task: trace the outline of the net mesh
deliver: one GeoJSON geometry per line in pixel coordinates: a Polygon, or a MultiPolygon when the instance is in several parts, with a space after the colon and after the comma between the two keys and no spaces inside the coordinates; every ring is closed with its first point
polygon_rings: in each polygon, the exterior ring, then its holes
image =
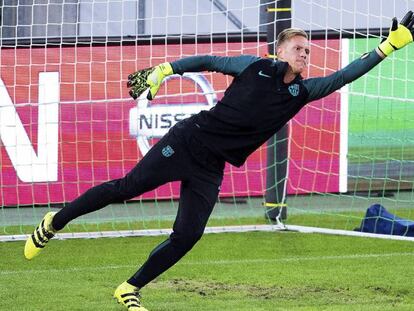
{"type": "MultiPolygon", "coordinates": [[[[216,73],[189,73],[182,77],[173,77],[164,83],[156,100],[149,102],[142,98],[135,101],[130,98],[126,86],[127,75],[134,71],[183,57],[202,54],[226,56],[249,54],[265,57],[267,53],[266,28],[276,21],[269,22],[266,8],[277,6],[275,1],[152,1],[95,1],[88,1],[25,5],[4,1],[2,9],[0,64],[1,77],[0,92],[1,139],[0,152],[0,233],[10,235],[29,233],[48,209],[57,210],[92,186],[122,176],[130,170],[168,129],[179,120],[217,103],[233,78],[216,73]]],[[[351,230],[359,226],[366,210],[372,203],[380,203],[401,217],[412,218],[414,164],[413,113],[411,107],[414,101],[412,64],[413,46],[394,54],[373,71],[344,89],[306,107],[289,123],[289,163],[285,160],[268,165],[267,150],[275,145],[265,145],[255,152],[241,168],[226,166],[222,191],[208,226],[252,225],[269,224],[263,204],[268,185],[269,170],[288,163],[287,194],[288,213],[287,224],[351,230]]],[[[310,66],[306,77],[328,75],[377,45],[383,30],[388,29],[392,16],[402,16],[414,1],[381,1],[374,8],[371,4],[342,1],[293,0],[292,25],[309,31],[312,36],[310,66]]],[[[180,184],[170,183],[129,202],[113,205],[75,220],[65,230],[72,232],[110,231],[169,228],[176,215],[180,184]]],[[[275,181],[272,187],[285,187],[275,181]]]]}

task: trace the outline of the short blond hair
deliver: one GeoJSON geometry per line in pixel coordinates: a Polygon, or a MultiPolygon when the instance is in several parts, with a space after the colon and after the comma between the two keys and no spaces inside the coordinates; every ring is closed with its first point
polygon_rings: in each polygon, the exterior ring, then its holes
{"type": "Polygon", "coordinates": [[[279,33],[277,40],[276,49],[280,47],[283,43],[287,41],[293,37],[297,36],[301,36],[307,39],[309,39],[307,34],[304,30],[297,28],[288,28],[279,33]]]}

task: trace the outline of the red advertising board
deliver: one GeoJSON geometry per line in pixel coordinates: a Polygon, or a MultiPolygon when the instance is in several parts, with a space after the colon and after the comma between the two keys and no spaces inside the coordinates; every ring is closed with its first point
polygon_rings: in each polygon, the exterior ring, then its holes
{"type": "MultiPolygon", "coordinates": [[[[168,106],[183,107],[182,117],[198,108],[207,109],[211,103],[203,88],[196,84],[193,78],[170,80],[164,85],[159,97],[152,103],[136,102],[129,97],[126,82],[129,73],[164,62],[187,56],[203,54],[224,55],[254,54],[264,56],[266,51],[266,44],[248,43],[214,43],[216,44],[133,46],[91,46],[1,49],[0,117],[11,122],[1,127],[0,162],[1,167],[0,186],[0,206],[7,206],[61,203],[71,201],[90,187],[108,180],[122,177],[140,160],[145,152],[143,145],[151,146],[160,134],[175,122],[171,115],[160,117],[154,113],[138,120],[135,115],[149,111],[150,106],[173,111],[168,106]],[[142,126],[158,128],[161,132],[151,136],[140,133],[142,126]],[[48,76],[39,82],[43,73],[56,73],[57,81],[48,76]],[[57,94],[56,102],[50,103],[53,94],[57,94]],[[22,130],[9,130],[13,126],[22,130]],[[21,147],[14,149],[13,142],[21,147]],[[39,169],[35,172],[35,164],[39,169]]],[[[339,116],[340,100],[339,95],[334,94],[323,100],[312,104],[300,112],[292,123],[288,193],[325,192],[338,192],[339,152],[339,116]]],[[[266,163],[266,150],[262,147],[252,155],[242,168],[227,166],[221,196],[252,196],[263,195],[265,189],[266,163]]],[[[330,73],[324,69],[337,70],[339,62],[338,41],[329,41],[329,50],[324,42],[313,42],[310,75],[324,75],[330,73]]],[[[203,82],[214,94],[214,100],[220,99],[232,78],[218,73],[203,73],[203,82]]],[[[179,196],[178,184],[173,182],[144,195],[143,198],[166,199],[179,196]]]]}

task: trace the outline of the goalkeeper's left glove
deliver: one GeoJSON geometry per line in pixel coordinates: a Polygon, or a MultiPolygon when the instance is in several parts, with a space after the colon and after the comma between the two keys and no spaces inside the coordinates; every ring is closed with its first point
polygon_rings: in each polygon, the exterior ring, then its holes
{"type": "Polygon", "coordinates": [[[139,97],[147,88],[151,88],[150,89],[147,95],[147,99],[152,100],[157,93],[165,77],[173,74],[173,69],[170,63],[167,62],[154,67],[141,70],[129,75],[128,78],[127,86],[132,88],[129,93],[131,97],[135,99],[139,97]]]}
{"type": "Polygon", "coordinates": [[[413,26],[414,24],[414,15],[412,11],[409,11],[404,17],[399,25],[396,17],[392,18],[392,25],[388,37],[377,47],[385,56],[389,56],[392,52],[401,48],[412,42],[413,42],[414,32],[413,26]]]}

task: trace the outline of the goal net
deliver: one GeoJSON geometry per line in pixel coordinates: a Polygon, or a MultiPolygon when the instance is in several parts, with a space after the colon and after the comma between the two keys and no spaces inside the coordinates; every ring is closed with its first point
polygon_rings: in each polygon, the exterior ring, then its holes
{"type": "MultiPolygon", "coordinates": [[[[56,211],[94,185],[125,175],[176,122],[201,110],[213,107],[222,97],[232,78],[218,73],[187,73],[182,77],[174,76],[164,83],[156,99],[150,102],[143,97],[135,101],[129,97],[126,82],[129,73],[164,62],[201,54],[231,56],[246,54],[268,57],[269,45],[276,43],[267,30],[278,21],[269,18],[273,8],[279,7],[280,1],[197,0],[165,1],[159,0],[105,1],[90,1],[23,4],[15,1],[4,1],[1,8],[0,91],[0,233],[4,239],[19,239],[30,233],[48,209],[56,211]]],[[[414,141],[414,102],[412,59],[414,46],[394,54],[363,78],[324,99],[309,104],[289,124],[288,138],[289,146],[288,158],[268,163],[268,149],[278,145],[266,144],[256,151],[240,169],[227,165],[220,195],[207,231],[255,230],[261,228],[272,230],[275,222],[283,229],[310,227],[351,231],[359,226],[369,206],[377,202],[401,217],[413,219],[414,141]],[[283,196],[275,204],[287,209],[287,219],[265,217],[265,195],[275,189],[282,189],[283,196]],[[288,175],[269,180],[270,171],[287,164],[288,175]]],[[[306,77],[328,75],[375,47],[388,30],[392,16],[402,17],[414,4],[413,0],[382,0],[374,5],[368,1],[346,1],[292,0],[291,25],[307,30],[311,38],[310,65],[306,77]]],[[[113,205],[75,220],[64,231],[71,236],[114,236],[128,234],[156,234],[168,232],[176,215],[180,183],[169,183],[131,201],[113,205]]]]}

